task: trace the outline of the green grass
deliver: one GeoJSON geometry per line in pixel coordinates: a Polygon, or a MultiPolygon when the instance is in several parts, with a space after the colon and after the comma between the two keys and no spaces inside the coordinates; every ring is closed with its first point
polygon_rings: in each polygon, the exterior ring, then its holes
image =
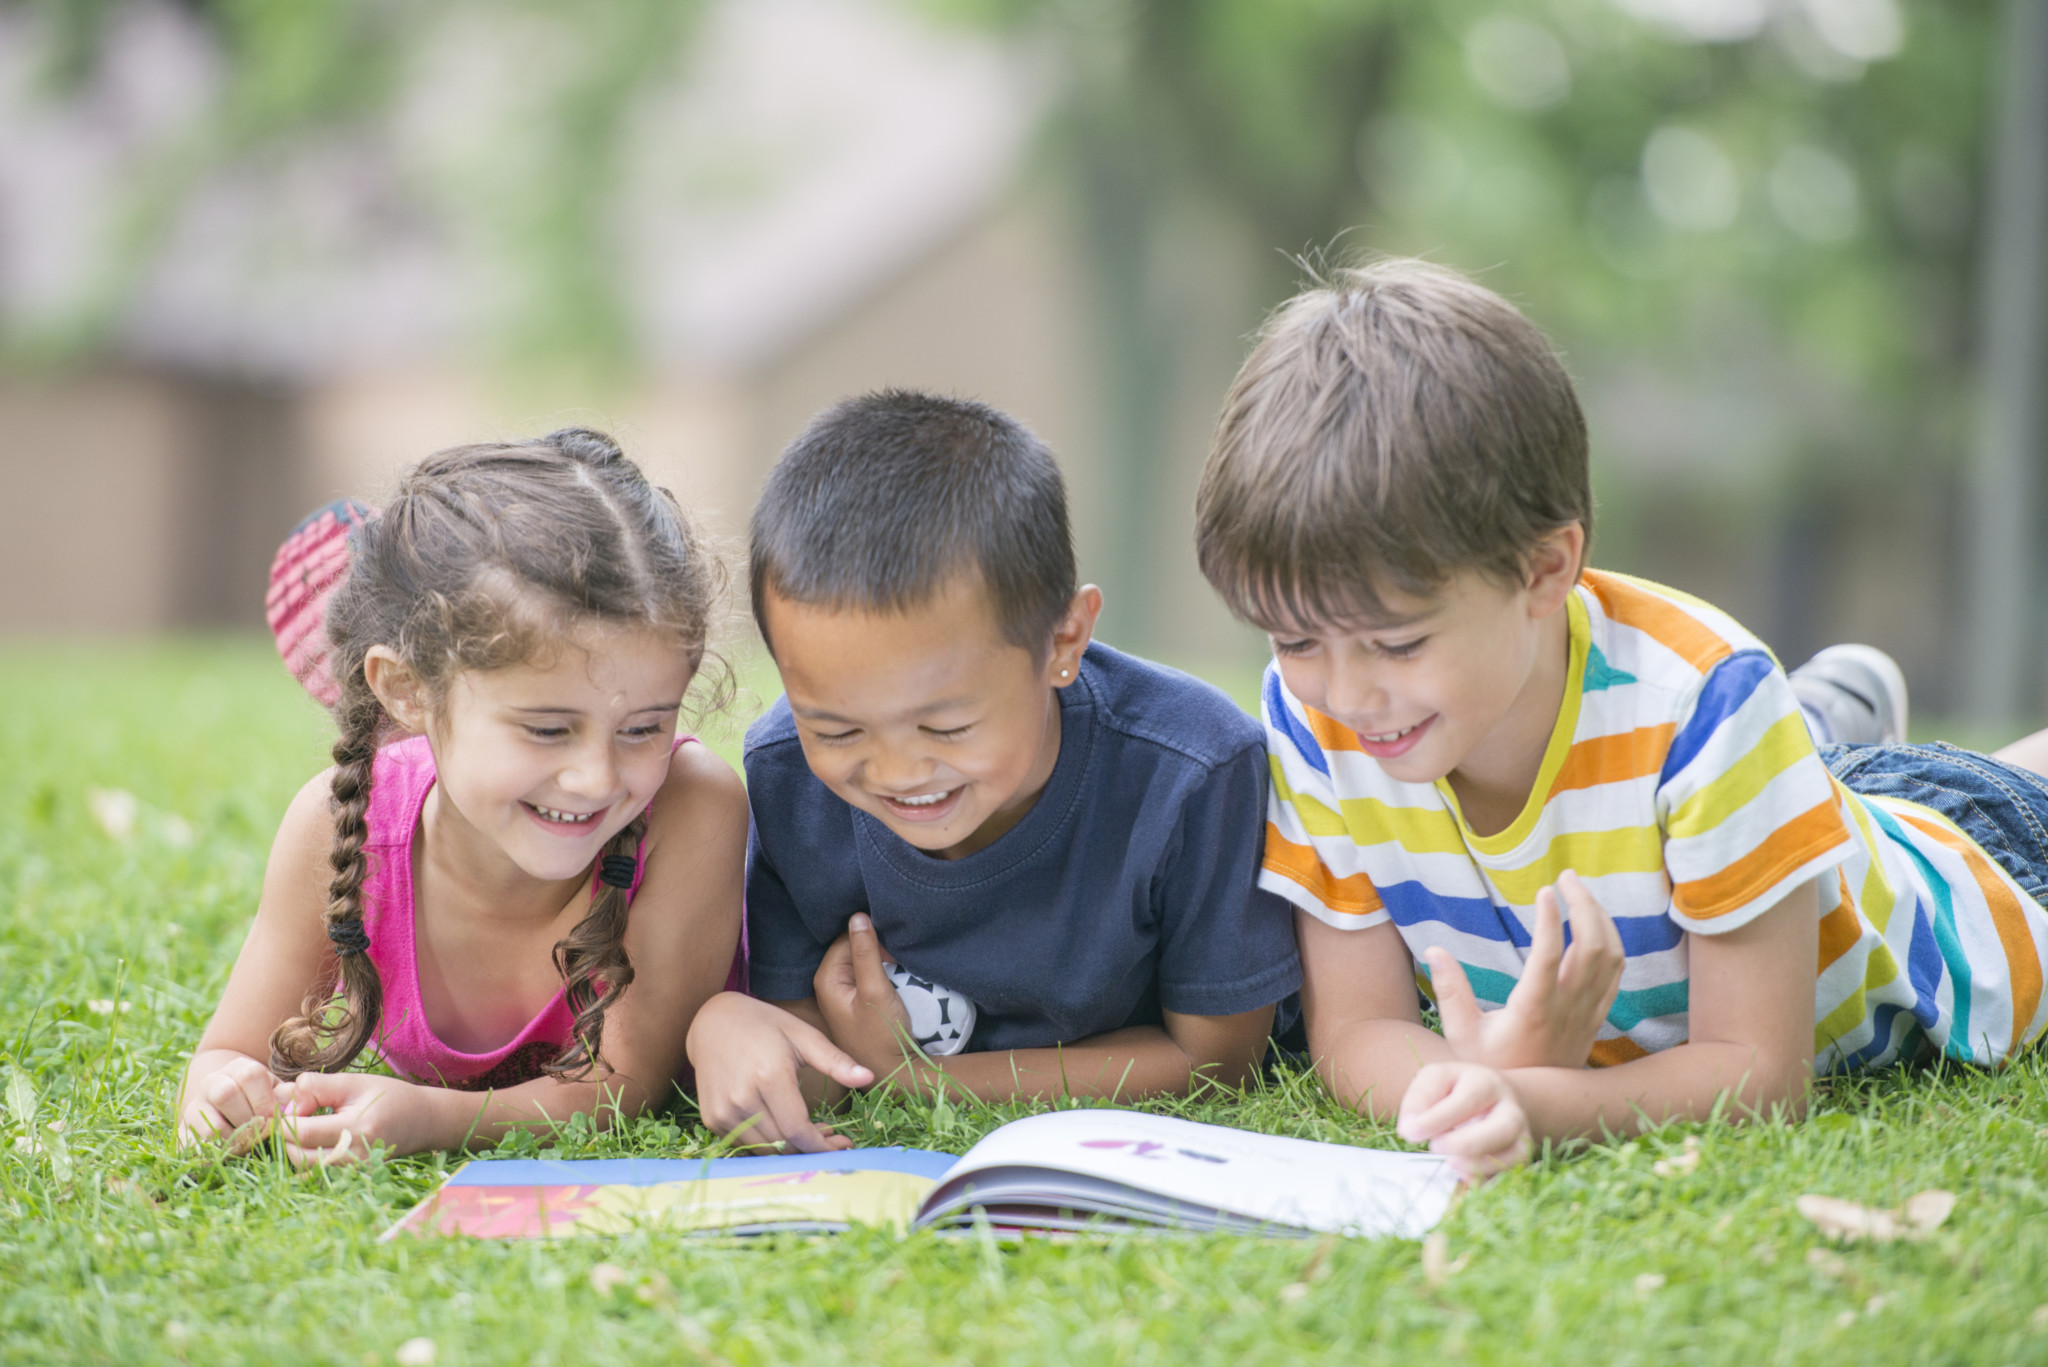
{"type": "MultiPolygon", "coordinates": [[[[1443,1225],[1455,1274],[1432,1286],[1415,1243],[1202,1239],[996,1245],[880,1234],[735,1247],[654,1235],[562,1244],[373,1241],[449,1168],[440,1156],[301,1175],[269,1159],[197,1162],[172,1148],[173,1090],[251,916],[271,827],[293,789],[322,764],[324,724],[260,643],[226,641],[140,647],[0,647],[0,1069],[11,1082],[0,1126],[0,1361],[378,1363],[418,1335],[435,1341],[438,1362],[1289,1362],[1301,1359],[1498,1363],[2048,1362],[2048,1102],[2048,1071],[2037,1057],[1998,1075],[1934,1074],[1833,1086],[1804,1126],[1693,1127],[1539,1164],[1466,1196],[1443,1225]],[[1792,1207],[1808,1191],[1894,1204],[1930,1186],[1958,1193],[1956,1213],[1928,1242],[1829,1250],[1792,1207]],[[131,838],[110,839],[87,805],[92,789],[122,789],[139,799],[131,838]],[[1701,1147],[1696,1170],[1660,1178],[1651,1167],[1692,1135],[1701,1147]],[[598,1295],[588,1273],[601,1260],[629,1270],[634,1287],[598,1295]]],[[[1208,1097],[1173,1108],[1197,1118],[1325,1139],[1390,1143],[1296,1074],[1247,1093],[1208,1097]]],[[[860,1140],[958,1150],[1011,1114],[869,1102],[847,1120],[860,1140]]],[[[557,1141],[563,1154],[697,1153],[711,1141],[685,1106],[600,1137],[573,1125],[557,1141]]]]}

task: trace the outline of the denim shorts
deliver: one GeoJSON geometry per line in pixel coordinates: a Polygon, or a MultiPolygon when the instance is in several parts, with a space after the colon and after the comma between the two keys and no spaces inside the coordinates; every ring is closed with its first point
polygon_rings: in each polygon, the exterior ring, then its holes
{"type": "Polygon", "coordinates": [[[1831,744],[1820,747],[1820,759],[1847,788],[1860,794],[1901,799],[1935,810],[1950,820],[1994,860],[2038,903],[2048,906],[2048,778],[1997,759],[1942,742],[1926,744],[1831,744]]]}

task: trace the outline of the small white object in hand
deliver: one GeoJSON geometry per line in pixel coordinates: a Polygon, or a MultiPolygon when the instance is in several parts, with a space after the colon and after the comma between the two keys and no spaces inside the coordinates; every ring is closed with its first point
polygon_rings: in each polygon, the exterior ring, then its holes
{"type": "Polygon", "coordinates": [[[884,967],[908,1013],[912,1040],[927,1054],[935,1057],[956,1054],[964,1048],[974,1028],[978,1013],[974,1003],[962,994],[918,976],[897,963],[885,963],[884,967]]]}

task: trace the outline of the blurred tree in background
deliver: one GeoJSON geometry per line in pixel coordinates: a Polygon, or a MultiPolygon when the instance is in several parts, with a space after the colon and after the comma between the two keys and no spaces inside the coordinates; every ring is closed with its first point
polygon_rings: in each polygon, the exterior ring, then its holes
{"type": "MultiPolygon", "coordinates": [[[[932,0],[939,13],[1027,32],[1062,49],[1073,81],[1064,141],[1099,270],[1118,445],[1134,488],[1150,485],[1164,460],[1164,376],[1179,330],[1175,281],[1160,277],[1158,240],[1193,196],[1235,217],[1263,266],[1263,304],[1278,302],[1302,275],[1292,256],[1416,253],[1480,273],[1554,332],[1581,378],[1654,410],[1620,432],[1595,426],[1603,559],[1628,564],[1670,516],[1778,523],[1771,552],[1795,578],[1828,553],[1823,522],[1872,480],[1904,480],[1941,506],[1966,443],[1975,229],[1996,9],[1985,2],[1916,7],[1910,15],[1892,0],[1266,0],[932,0]]],[[[1779,621],[1755,623],[1789,649],[1818,644],[1794,588],[1779,621]]]]}
{"type": "MultiPolygon", "coordinates": [[[[1200,454],[1177,427],[1198,336],[1191,281],[1213,271],[1251,281],[1235,329],[1243,334],[1316,263],[1371,253],[1416,253],[1474,272],[1523,306],[1561,342],[1592,408],[1602,564],[1688,575],[1672,547],[1708,547],[1710,592],[1739,570],[1771,584],[1758,630],[1787,656],[1824,644],[1825,633],[1883,618],[1885,593],[1911,591],[1940,618],[1963,596],[1963,479],[1974,414],[1980,299],[1997,291],[1977,280],[2002,9],[1992,0],[1906,7],[1891,0],[889,0],[932,21],[1002,33],[1048,54],[1062,93],[1040,166],[1063,193],[1092,270],[1115,580],[1114,637],[1142,649],[1166,601],[1159,579],[1184,516],[1157,506],[1200,454]],[[1863,617],[1839,608],[1860,591],[1863,617]]],[[[49,346],[89,347],[183,192],[207,166],[383,112],[432,34],[446,60],[451,16],[528,29],[533,78],[505,127],[484,130],[425,192],[475,225],[511,289],[492,343],[506,358],[612,369],[631,364],[635,348],[608,228],[628,116],[651,82],[674,76],[702,6],[682,0],[518,0],[410,6],[394,0],[186,0],[218,33],[231,79],[205,126],[137,192],[134,220],[98,305],[49,346]]],[[[89,70],[112,0],[0,0],[47,13],[64,33],[50,77],[59,86],[89,70]]]]}
{"type": "MultiPolygon", "coordinates": [[[[406,187],[474,231],[495,260],[505,306],[488,328],[501,363],[567,365],[585,372],[626,365],[634,359],[624,295],[633,283],[619,277],[609,223],[616,204],[627,121],[650,86],[678,70],[702,5],[695,0],[507,0],[422,4],[390,0],[181,0],[216,34],[224,68],[222,95],[133,192],[127,227],[114,245],[90,303],[50,328],[8,338],[15,350],[60,356],[90,351],[101,343],[186,198],[210,170],[284,151],[298,140],[393,117],[409,66],[460,57],[464,22],[515,31],[532,57],[520,91],[499,93],[515,117],[486,131],[488,152],[456,145],[437,158],[433,183],[406,187]]],[[[44,79],[55,96],[90,77],[119,0],[0,0],[1,6],[40,13],[56,34],[44,79]]],[[[465,110],[428,111],[462,125],[465,110]]]]}

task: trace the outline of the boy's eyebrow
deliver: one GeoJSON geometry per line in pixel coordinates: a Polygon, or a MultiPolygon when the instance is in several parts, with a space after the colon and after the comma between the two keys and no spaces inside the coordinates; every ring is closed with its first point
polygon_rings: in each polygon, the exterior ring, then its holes
{"type": "Polygon", "coordinates": [[[1290,626],[1284,629],[1272,629],[1269,634],[1282,637],[1297,636],[1314,636],[1325,630],[1365,633],[1401,630],[1432,618],[1440,612],[1442,605],[1432,605],[1414,612],[1403,614],[1390,614],[1355,618],[1343,622],[1323,624],[1313,629],[1303,629],[1290,626]]]}
{"type": "MultiPolygon", "coordinates": [[[[863,726],[865,722],[826,710],[799,705],[792,698],[791,710],[796,715],[810,721],[835,723],[850,726],[863,726]]],[[[966,697],[937,699],[916,709],[911,715],[921,716],[950,709],[968,706],[972,700],[966,697]]]]}

